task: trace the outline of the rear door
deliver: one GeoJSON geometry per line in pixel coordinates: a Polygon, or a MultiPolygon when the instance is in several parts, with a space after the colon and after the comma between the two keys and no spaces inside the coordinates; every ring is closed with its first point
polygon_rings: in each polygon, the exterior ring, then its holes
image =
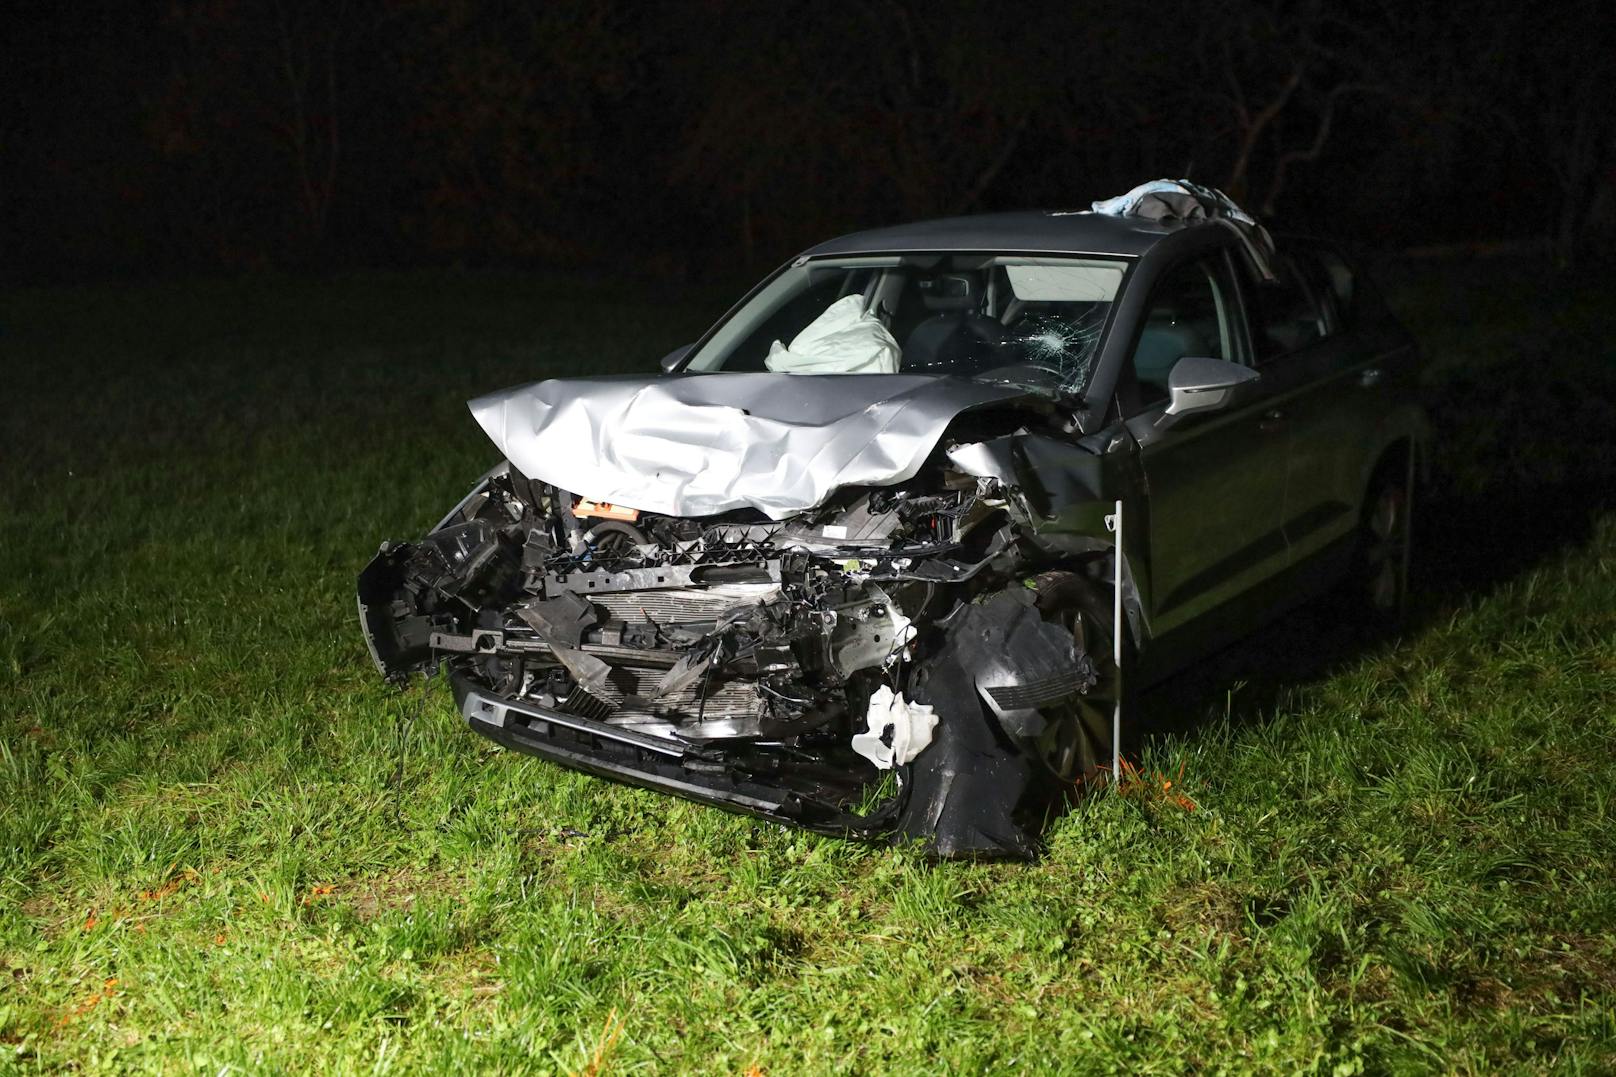
{"type": "Polygon", "coordinates": [[[1269,392],[1271,422],[1285,426],[1288,444],[1283,517],[1290,562],[1296,564],[1326,549],[1334,541],[1352,533],[1356,525],[1360,462],[1367,443],[1362,418],[1363,397],[1377,386],[1365,357],[1357,354],[1350,337],[1342,332],[1340,309],[1318,274],[1309,274],[1304,253],[1282,249],[1275,261],[1276,281],[1258,283],[1248,271],[1241,275],[1256,364],[1269,392]]]}
{"type": "Polygon", "coordinates": [[[1243,363],[1246,355],[1238,295],[1232,279],[1229,252],[1222,250],[1186,260],[1162,275],[1155,286],[1132,350],[1131,367],[1139,391],[1127,424],[1138,443],[1149,492],[1149,604],[1152,633],[1159,637],[1213,610],[1282,570],[1286,562],[1282,517],[1287,451],[1285,427],[1269,418],[1268,391],[1260,380],[1244,403],[1224,411],[1186,419],[1164,431],[1155,427],[1167,403],[1167,375],[1178,358],[1196,354],[1243,363]]]}

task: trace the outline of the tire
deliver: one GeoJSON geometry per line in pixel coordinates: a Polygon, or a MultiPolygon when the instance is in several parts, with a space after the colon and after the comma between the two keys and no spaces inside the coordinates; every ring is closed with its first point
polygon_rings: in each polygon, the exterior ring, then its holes
{"type": "Polygon", "coordinates": [[[1399,624],[1406,610],[1409,585],[1409,560],[1414,491],[1409,483],[1409,458],[1400,454],[1385,460],[1376,471],[1365,494],[1352,566],[1346,585],[1348,602],[1369,624],[1390,629],[1399,624]]]}
{"type": "Polygon", "coordinates": [[[908,692],[915,702],[935,707],[940,719],[932,743],[911,765],[908,793],[895,827],[900,839],[917,839],[940,858],[1033,857],[1052,808],[1074,794],[1085,780],[1110,771],[1112,702],[1124,683],[1117,673],[1111,645],[1109,594],[1075,572],[1049,572],[1027,581],[1031,594],[1018,585],[970,608],[950,629],[941,649],[912,672],[908,692]],[[1010,729],[988,705],[978,683],[979,646],[999,647],[1012,654],[1026,654],[1029,629],[1041,648],[1063,651],[1061,631],[1071,632],[1079,648],[1095,660],[1097,678],[1091,688],[1069,699],[1036,709],[1042,724],[1010,729]],[[1007,612],[1000,603],[1007,600],[1019,612],[1007,612]]]}
{"type": "MultiPolygon", "coordinates": [[[[1092,689],[1042,713],[1048,723],[1042,734],[1028,747],[1046,779],[1065,787],[1092,779],[1112,765],[1112,714],[1120,692],[1123,699],[1125,721],[1129,693],[1115,662],[1112,629],[1113,612],[1109,595],[1081,576],[1070,572],[1046,572],[1032,579],[1038,595],[1037,605],[1047,621],[1058,621],[1072,632],[1079,655],[1087,655],[1094,664],[1097,680],[1092,689]]],[[[1124,646],[1125,663],[1129,652],[1126,639],[1124,646]]]]}

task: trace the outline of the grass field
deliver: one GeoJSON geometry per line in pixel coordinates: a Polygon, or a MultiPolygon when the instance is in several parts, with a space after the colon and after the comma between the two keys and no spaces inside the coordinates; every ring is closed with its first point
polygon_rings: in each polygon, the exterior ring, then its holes
{"type": "Polygon", "coordinates": [[[1604,284],[1572,287],[1528,267],[1400,271],[1391,290],[1432,354],[1430,389],[1442,438],[1421,516],[1417,614],[1401,641],[1365,646],[1319,610],[1307,610],[1145,700],[1155,736],[1125,793],[1094,796],[1053,825],[1038,863],[928,866],[913,854],[809,836],[504,754],[463,728],[441,686],[419,706],[378,684],[353,621],[352,578],[382,538],[418,535],[493,459],[461,402],[480,391],[548,374],[646,368],[722,309],[726,296],[474,274],[14,291],[0,304],[0,1071],[416,1071],[461,1066],[504,1072],[1326,1072],[1616,1071],[1616,364],[1604,284]]]}

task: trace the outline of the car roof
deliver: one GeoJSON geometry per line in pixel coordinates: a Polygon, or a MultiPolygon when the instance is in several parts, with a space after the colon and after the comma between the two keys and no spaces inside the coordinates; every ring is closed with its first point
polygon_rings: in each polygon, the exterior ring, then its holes
{"type": "Polygon", "coordinates": [[[1142,255],[1166,236],[1204,222],[1155,221],[1133,216],[1115,216],[1091,212],[1035,211],[1026,210],[928,220],[853,233],[822,243],[804,252],[807,258],[905,252],[999,251],[1023,253],[1086,254],[1131,257],[1142,255]]]}

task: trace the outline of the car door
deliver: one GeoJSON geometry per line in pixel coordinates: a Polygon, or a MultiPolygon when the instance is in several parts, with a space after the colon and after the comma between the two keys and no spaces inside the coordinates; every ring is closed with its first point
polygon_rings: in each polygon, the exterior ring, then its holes
{"type": "Polygon", "coordinates": [[[1167,402],[1167,377],[1175,361],[1189,354],[1245,362],[1243,322],[1227,250],[1188,259],[1160,275],[1137,330],[1130,363],[1138,394],[1127,424],[1137,443],[1149,493],[1149,612],[1153,636],[1160,637],[1202,616],[1284,569],[1286,558],[1281,516],[1287,451],[1285,430],[1269,418],[1268,393],[1260,380],[1241,402],[1226,410],[1186,419],[1164,430],[1158,424],[1167,402]]]}
{"type": "Polygon", "coordinates": [[[1358,466],[1365,440],[1356,395],[1362,393],[1363,357],[1356,355],[1351,339],[1340,333],[1337,312],[1309,287],[1293,254],[1282,250],[1274,260],[1275,280],[1258,284],[1252,275],[1243,271],[1240,284],[1248,295],[1247,310],[1256,365],[1267,387],[1270,421],[1284,426],[1288,444],[1283,515],[1289,562],[1295,565],[1327,549],[1334,541],[1351,533],[1356,525],[1358,466]]]}

